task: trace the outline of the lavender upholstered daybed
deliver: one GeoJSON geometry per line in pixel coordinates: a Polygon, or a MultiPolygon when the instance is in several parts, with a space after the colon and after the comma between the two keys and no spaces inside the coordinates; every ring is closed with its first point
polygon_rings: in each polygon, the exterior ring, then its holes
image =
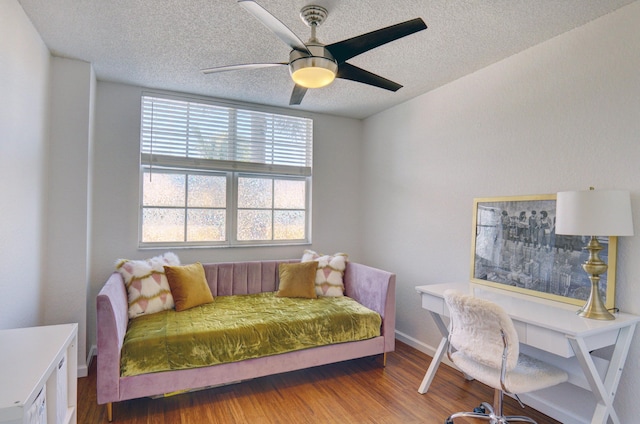
{"type": "MultiPolygon", "coordinates": [[[[97,403],[107,405],[107,417],[110,422],[113,418],[112,402],[158,395],[231,383],[253,378],[379,354],[383,354],[386,364],[386,353],[395,350],[395,274],[352,262],[348,262],[344,274],[345,295],[379,314],[382,320],[379,336],[364,340],[326,345],[290,352],[204,367],[157,372],[130,376],[121,376],[121,352],[129,321],[127,292],[120,273],[114,272],[109,278],[97,297],[97,340],[98,350],[97,373],[97,403]]],[[[299,260],[283,260],[279,261],[264,261],[203,264],[207,282],[213,296],[263,293],[277,291],[279,283],[278,264],[283,263],[293,263],[299,260]]]]}

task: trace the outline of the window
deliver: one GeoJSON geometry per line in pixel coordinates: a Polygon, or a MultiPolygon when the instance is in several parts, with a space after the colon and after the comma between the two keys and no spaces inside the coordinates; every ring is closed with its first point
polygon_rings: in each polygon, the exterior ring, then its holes
{"type": "Polygon", "coordinates": [[[310,243],[310,204],[312,149],[312,119],[240,109],[199,101],[143,95],[141,123],[141,165],[140,246],[223,246],[310,243]]]}

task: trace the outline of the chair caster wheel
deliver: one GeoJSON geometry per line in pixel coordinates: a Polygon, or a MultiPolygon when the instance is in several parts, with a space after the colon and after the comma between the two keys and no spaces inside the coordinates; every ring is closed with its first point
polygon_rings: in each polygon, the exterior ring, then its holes
{"type": "Polygon", "coordinates": [[[486,410],[484,406],[482,405],[479,406],[473,409],[474,414],[475,413],[479,413],[484,414],[486,413],[486,410]]]}
{"type": "Polygon", "coordinates": [[[444,423],[445,424],[454,424],[453,420],[449,418],[447,418],[444,423]]]}

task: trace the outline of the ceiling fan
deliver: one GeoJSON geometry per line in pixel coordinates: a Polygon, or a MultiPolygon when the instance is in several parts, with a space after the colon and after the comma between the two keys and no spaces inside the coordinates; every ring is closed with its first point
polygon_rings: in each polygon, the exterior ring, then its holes
{"type": "Polygon", "coordinates": [[[288,62],[270,63],[257,63],[241,64],[203,69],[202,72],[206,74],[237,70],[279,66],[288,66],[295,85],[290,100],[289,105],[299,105],[308,89],[324,87],[337,78],[359,82],[396,92],[402,85],[345,62],[360,54],[395,40],[428,28],[421,18],[417,18],[334,43],[326,45],[316,39],[316,28],[326,19],[328,12],[325,8],[315,5],[308,5],[302,8],[300,15],[303,20],[311,29],[311,36],[308,42],[304,43],[284,24],[256,2],[252,0],[237,0],[239,4],[261,22],[292,49],[290,53],[288,62]]]}

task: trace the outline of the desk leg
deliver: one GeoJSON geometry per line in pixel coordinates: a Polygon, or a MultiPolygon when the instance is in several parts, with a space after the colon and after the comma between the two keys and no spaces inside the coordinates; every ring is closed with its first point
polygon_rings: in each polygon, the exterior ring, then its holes
{"type": "Polygon", "coordinates": [[[606,424],[609,416],[614,424],[620,424],[620,420],[613,407],[614,399],[633,336],[636,324],[619,329],[618,338],[607,370],[604,381],[600,377],[583,338],[568,338],[595,397],[597,401],[597,403],[591,423],[606,424]]]}
{"type": "Polygon", "coordinates": [[[430,311],[431,314],[438,328],[443,336],[430,364],[426,373],[418,390],[418,393],[423,394],[427,392],[445,352],[446,352],[447,346],[448,330],[440,315],[430,311]]]}

